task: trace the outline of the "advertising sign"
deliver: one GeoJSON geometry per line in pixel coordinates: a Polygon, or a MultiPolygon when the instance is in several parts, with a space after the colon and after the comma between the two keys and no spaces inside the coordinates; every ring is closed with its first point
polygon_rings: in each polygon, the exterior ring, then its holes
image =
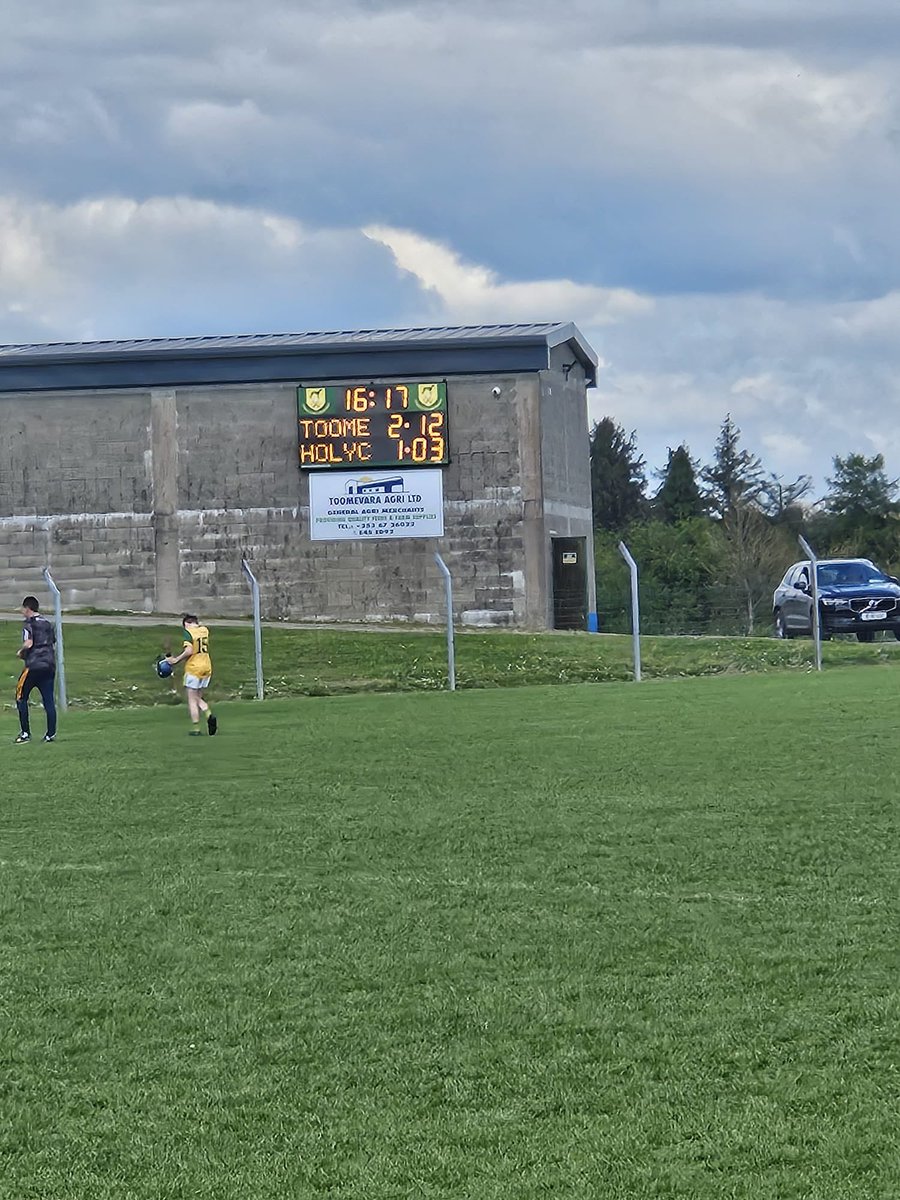
{"type": "Polygon", "coordinates": [[[310,536],[312,540],[365,540],[442,537],[444,533],[442,475],[441,469],[419,469],[408,470],[351,472],[311,472],[309,476],[310,500],[310,536]]]}

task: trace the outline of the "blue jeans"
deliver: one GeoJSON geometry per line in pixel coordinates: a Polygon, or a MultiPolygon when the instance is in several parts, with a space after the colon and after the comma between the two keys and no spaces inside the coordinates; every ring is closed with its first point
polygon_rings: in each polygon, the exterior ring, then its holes
{"type": "Polygon", "coordinates": [[[39,690],[47,719],[47,735],[54,736],[56,732],[57,717],[54,693],[55,671],[49,670],[31,670],[26,668],[20,677],[17,685],[16,700],[22,733],[30,734],[28,703],[31,692],[36,688],[39,690]]]}

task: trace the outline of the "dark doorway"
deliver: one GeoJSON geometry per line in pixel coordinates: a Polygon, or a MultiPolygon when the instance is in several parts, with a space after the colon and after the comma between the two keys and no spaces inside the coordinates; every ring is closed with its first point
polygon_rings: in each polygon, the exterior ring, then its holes
{"type": "Polygon", "coordinates": [[[586,539],[582,537],[551,538],[554,629],[584,630],[587,626],[587,604],[586,539]]]}

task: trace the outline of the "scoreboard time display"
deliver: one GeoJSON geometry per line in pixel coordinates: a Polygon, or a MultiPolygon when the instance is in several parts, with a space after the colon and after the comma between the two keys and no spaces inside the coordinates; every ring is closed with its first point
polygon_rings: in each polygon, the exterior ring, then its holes
{"type": "Polygon", "coordinates": [[[301,467],[383,467],[434,466],[448,463],[447,381],[402,382],[302,386],[298,387],[299,461],[301,467]]]}

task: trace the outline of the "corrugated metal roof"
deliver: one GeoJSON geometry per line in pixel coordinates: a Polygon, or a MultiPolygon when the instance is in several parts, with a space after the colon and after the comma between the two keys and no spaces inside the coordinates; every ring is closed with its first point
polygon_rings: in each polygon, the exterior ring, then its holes
{"type": "MultiPolygon", "coordinates": [[[[473,341],[494,343],[527,340],[547,340],[551,346],[569,338],[576,329],[575,325],[554,323],[519,324],[288,333],[134,339],[13,345],[0,345],[0,358],[48,358],[146,354],[153,356],[190,351],[213,352],[231,352],[306,349],[314,347],[342,347],[445,342],[456,343],[473,341]],[[563,340],[555,335],[566,332],[563,340]]],[[[590,358],[596,364],[596,357],[591,350],[590,358]]]]}
{"type": "MultiPolygon", "coordinates": [[[[95,386],[136,386],[138,363],[157,363],[157,369],[147,371],[147,382],[212,382],[259,378],[263,363],[240,368],[236,360],[266,359],[266,369],[277,360],[284,369],[316,365],[331,370],[342,357],[366,359],[366,371],[374,361],[411,363],[417,358],[434,370],[435,352],[447,351],[447,372],[515,369],[517,349],[532,348],[532,354],[522,356],[521,369],[535,369],[534,348],[540,347],[545,355],[554,347],[567,342],[584,367],[590,383],[594,383],[598,357],[573,323],[521,323],[515,324],[172,338],[159,338],[23,345],[0,345],[0,391],[95,386]],[[218,371],[200,362],[213,359],[222,363],[218,371]],[[113,364],[135,364],[131,370],[113,370],[113,364]],[[66,365],[72,365],[71,382],[67,382],[66,365]]],[[[282,378],[284,372],[278,368],[272,377],[282,378]]]]}

